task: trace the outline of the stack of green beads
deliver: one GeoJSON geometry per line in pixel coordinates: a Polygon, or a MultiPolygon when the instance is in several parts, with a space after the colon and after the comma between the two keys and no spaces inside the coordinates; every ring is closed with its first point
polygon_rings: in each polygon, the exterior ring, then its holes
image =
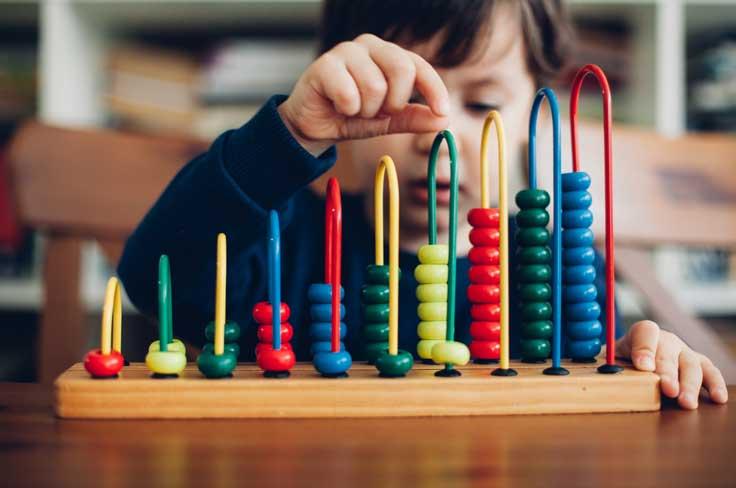
{"type": "MultiPolygon", "coordinates": [[[[224,342],[224,352],[233,354],[237,360],[240,350],[238,342],[240,335],[240,327],[235,321],[228,321],[225,323],[224,342]]],[[[205,327],[205,335],[208,342],[203,346],[203,352],[214,354],[214,345],[215,325],[213,320],[205,327]]]]}
{"type": "Polygon", "coordinates": [[[363,321],[362,335],[365,346],[364,353],[369,364],[375,364],[376,359],[384,352],[388,350],[389,324],[389,265],[368,265],[367,270],[367,283],[361,288],[361,294],[363,321]]]}
{"type": "Polygon", "coordinates": [[[520,210],[516,217],[518,229],[515,236],[517,245],[516,255],[519,264],[517,271],[519,285],[521,309],[521,357],[524,362],[543,362],[549,357],[551,350],[550,340],[552,336],[552,307],[550,302],[552,295],[550,283],[552,272],[550,264],[552,259],[551,251],[548,246],[550,235],[546,227],[549,222],[549,214],[546,209],[550,202],[550,196],[546,191],[537,189],[528,189],[517,193],[516,202],[520,210]]]}

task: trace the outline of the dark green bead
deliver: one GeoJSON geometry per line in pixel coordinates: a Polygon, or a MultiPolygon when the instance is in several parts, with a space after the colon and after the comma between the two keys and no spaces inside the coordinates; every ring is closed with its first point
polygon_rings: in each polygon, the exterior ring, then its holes
{"type": "MultiPolygon", "coordinates": [[[[238,343],[224,343],[224,351],[233,355],[237,358],[240,352],[240,347],[238,343]]],[[[214,346],[212,343],[208,343],[203,346],[202,351],[214,354],[214,346]]]]}
{"type": "Polygon", "coordinates": [[[364,353],[366,358],[368,362],[373,364],[379,356],[388,350],[388,342],[375,342],[371,343],[366,343],[364,347],[364,353]]]}
{"type": "Polygon", "coordinates": [[[552,337],[553,329],[552,321],[544,321],[535,321],[523,323],[521,332],[524,339],[549,339],[552,337]]]}
{"type": "Polygon", "coordinates": [[[364,325],[362,330],[364,339],[370,342],[383,342],[388,341],[389,331],[389,323],[370,323],[365,325],[364,325]]]}
{"type": "Polygon", "coordinates": [[[409,353],[400,349],[395,356],[385,352],[377,357],[375,364],[382,377],[403,377],[410,371],[413,365],[413,356],[409,353]]]}
{"type": "Polygon", "coordinates": [[[545,246],[533,246],[529,247],[519,247],[516,252],[516,256],[520,264],[547,264],[551,262],[552,255],[549,247],[545,246]]]}
{"type": "Polygon", "coordinates": [[[525,189],[516,194],[516,202],[518,207],[523,210],[533,208],[544,209],[550,204],[550,196],[545,190],[535,189],[525,189]]]}
{"type": "Polygon", "coordinates": [[[530,227],[544,227],[550,222],[549,214],[546,210],[538,208],[534,208],[530,209],[522,210],[516,215],[516,220],[519,227],[529,228],[530,227]]]}
{"type": "Polygon", "coordinates": [[[229,353],[224,353],[221,355],[217,355],[204,351],[197,357],[197,364],[200,371],[208,378],[220,378],[229,376],[235,368],[237,361],[236,357],[229,353]]]}
{"type": "Polygon", "coordinates": [[[545,283],[549,282],[552,274],[551,266],[547,265],[526,265],[518,267],[517,274],[518,281],[523,284],[534,283],[545,283]]]}
{"type": "Polygon", "coordinates": [[[552,296],[551,286],[546,283],[534,283],[532,284],[525,284],[520,286],[519,289],[520,297],[523,302],[538,302],[549,301],[552,296]]]}
{"type": "Polygon", "coordinates": [[[518,229],[516,233],[516,242],[522,246],[546,246],[549,241],[549,233],[547,229],[543,227],[537,228],[526,228],[518,229]]]}
{"type": "MultiPolygon", "coordinates": [[[[225,327],[224,342],[233,342],[237,341],[240,337],[240,328],[237,323],[232,321],[225,322],[225,327]]],[[[214,322],[210,322],[206,327],[205,332],[206,339],[209,341],[214,341],[214,333],[215,327],[214,322]]]]}
{"type": "Polygon", "coordinates": [[[362,303],[367,304],[384,304],[389,303],[389,287],[385,285],[364,285],[361,289],[361,295],[362,303]]]}
{"type": "MultiPolygon", "coordinates": [[[[389,265],[369,265],[367,268],[367,284],[384,285],[389,285],[389,265]]],[[[401,271],[399,268],[399,279],[401,276],[401,271]]]]}
{"type": "Polygon", "coordinates": [[[389,304],[375,304],[363,306],[363,315],[364,323],[384,323],[388,322],[390,309],[389,304]]]}
{"type": "Polygon", "coordinates": [[[521,308],[522,312],[522,321],[530,321],[549,320],[552,316],[552,306],[547,302],[539,302],[535,303],[529,303],[523,304],[521,308]]]}
{"type": "Polygon", "coordinates": [[[549,356],[551,347],[549,341],[542,339],[533,339],[531,340],[521,340],[521,355],[522,359],[535,361],[536,360],[546,360],[549,356]]]}

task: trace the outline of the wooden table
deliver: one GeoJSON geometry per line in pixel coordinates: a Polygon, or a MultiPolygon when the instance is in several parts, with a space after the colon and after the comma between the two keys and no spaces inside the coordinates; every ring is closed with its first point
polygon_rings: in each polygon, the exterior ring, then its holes
{"type": "MultiPolygon", "coordinates": [[[[0,465],[3,470],[2,486],[6,483],[45,487],[61,484],[72,486],[171,486],[204,485],[209,487],[289,485],[414,487],[537,485],[594,487],[598,485],[661,486],[691,485],[733,486],[736,475],[736,408],[732,405],[716,406],[703,401],[698,411],[681,411],[667,401],[661,412],[632,414],[557,415],[508,417],[311,420],[159,421],[72,421],[55,419],[51,413],[50,392],[37,385],[0,384],[0,465]]],[[[729,387],[730,398],[736,398],[736,386],[729,387]]]]}

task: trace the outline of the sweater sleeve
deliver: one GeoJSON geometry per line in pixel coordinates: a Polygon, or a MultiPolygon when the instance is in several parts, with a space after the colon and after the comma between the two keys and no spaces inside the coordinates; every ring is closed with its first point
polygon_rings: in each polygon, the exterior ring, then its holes
{"type": "MultiPolygon", "coordinates": [[[[257,261],[263,253],[256,252],[262,245],[268,209],[278,209],[282,227],[288,227],[294,212],[293,198],[297,192],[330,168],[335,163],[336,153],[334,146],[316,159],[294,140],[278,114],[277,107],[286,97],[274,95],[250,121],[238,129],[225,132],[215,140],[207,152],[196,157],[180,170],[129,238],[118,266],[118,273],[132,302],[144,313],[155,314],[157,307],[157,263],[160,255],[167,254],[171,262],[174,312],[179,317],[195,314],[200,321],[211,308],[214,300],[214,268],[216,256],[216,235],[222,231],[228,236],[228,256],[236,256],[239,263],[257,261]]],[[[228,289],[238,290],[238,295],[247,294],[254,278],[248,270],[258,271],[256,263],[228,274],[228,289]]],[[[227,267],[233,270],[232,257],[227,267]]]]}

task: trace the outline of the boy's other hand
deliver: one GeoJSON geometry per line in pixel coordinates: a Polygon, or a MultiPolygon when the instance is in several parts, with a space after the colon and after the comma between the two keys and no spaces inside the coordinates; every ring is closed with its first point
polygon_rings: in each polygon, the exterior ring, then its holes
{"type": "Polygon", "coordinates": [[[677,398],[680,406],[686,409],[697,409],[701,386],[705,387],[711,400],[715,403],[727,403],[728,393],[722,374],[709,358],[694,351],[675,335],[669,332],[661,330],[657,324],[651,321],[646,320],[635,323],[624,337],[617,341],[616,349],[617,355],[630,359],[636,368],[643,371],[652,371],[660,375],[660,387],[663,394],[671,398],[677,398]]]}
{"type": "Polygon", "coordinates": [[[441,78],[432,66],[418,55],[370,34],[363,34],[352,41],[339,44],[315,60],[301,76],[288,99],[279,106],[278,110],[285,124],[298,142],[313,155],[317,156],[339,140],[368,138],[386,134],[410,132],[415,133],[440,131],[448,126],[449,99],[447,90],[441,78]],[[408,103],[416,90],[428,104],[408,103]]]}

